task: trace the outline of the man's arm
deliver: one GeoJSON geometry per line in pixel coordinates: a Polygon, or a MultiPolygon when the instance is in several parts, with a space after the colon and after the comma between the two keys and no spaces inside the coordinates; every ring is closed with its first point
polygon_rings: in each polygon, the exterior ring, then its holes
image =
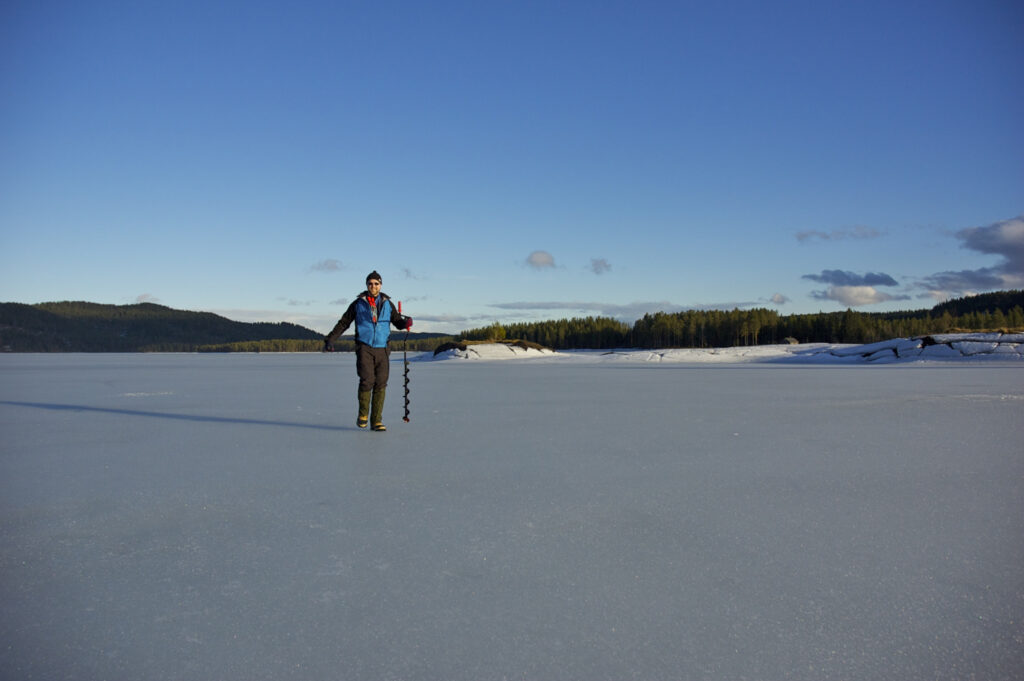
{"type": "Polygon", "coordinates": [[[356,301],[353,301],[349,306],[341,318],[334,327],[331,332],[326,335],[324,340],[326,344],[330,344],[344,333],[355,319],[355,309],[356,301]]]}
{"type": "Polygon", "coordinates": [[[405,330],[410,329],[412,325],[412,318],[403,315],[399,313],[394,302],[391,306],[391,313],[390,322],[397,328],[405,330]]]}

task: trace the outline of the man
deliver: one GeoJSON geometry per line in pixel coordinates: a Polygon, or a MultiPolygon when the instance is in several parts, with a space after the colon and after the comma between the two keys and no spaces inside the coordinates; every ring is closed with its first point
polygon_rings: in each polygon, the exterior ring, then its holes
{"type": "Polygon", "coordinates": [[[333,342],[355,321],[355,332],[357,372],[359,378],[357,427],[366,428],[369,423],[374,431],[386,431],[382,416],[389,373],[389,347],[390,325],[407,330],[412,327],[412,319],[400,314],[387,295],[381,292],[382,277],[375,270],[366,277],[367,290],[351,303],[331,332],[324,339],[324,351],[333,352],[333,342]]]}

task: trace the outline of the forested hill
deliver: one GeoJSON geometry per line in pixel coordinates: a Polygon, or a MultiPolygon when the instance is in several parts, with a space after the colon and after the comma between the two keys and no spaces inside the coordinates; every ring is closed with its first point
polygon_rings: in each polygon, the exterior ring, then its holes
{"type": "Polygon", "coordinates": [[[11,352],[82,352],[193,351],[205,346],[249,341],[290,340],[320,341],[322,334],[298,325],[287,323],[248,323],[233,321],[212,313],[177,310],[160,305],[147,303],[120,306],[81,302],[61,302],[30,305],[14,303],[0,303],[0,350],[11,352]]]}
{"type": "MultiPolygon", "coordinates": [[[[994,292],[948,301],[927,310],[882,313],[846,312],[782,315],[770,309],[685,311],[676,313],[652,312],[631,325],[608,317],[549,321],[491,326],[462,332],[462,340],[515,338],[535,342],[554,349],[644,347],[722,347],[796,341],[864,344],[893,338],[959,331],[1024,330],[1024,290],[994,292]]],[[[177,310],[151,303],[119,306],[82,302],[36,304],[0,303],[0,352],[65,352],[320,351],[323,335],[305,327],[287,323],[248,323],[232,321],[212,313],[177,310]]],[[[412,333],[401,340],[407,349],[432,351],[441,342],[453,339],[442,334],[412,333]]],[[[351,335],[335,343],[336,350],[352,350],[351,335]]]]}
{"type": "MultiPolygon", "coordinates": [[[[948,314],[954,317],[960,317],[972,314],[995,314],[998,310],[1007,315],[1016,307],[1024,307],[1024,290],[1007,290],[981,294],[949,300],[933,307],[930,312],[931,316],[936,317],[948,314]]],[[[920,316],[922,313],[905,313],[911,316],[920,316]]]]}
{"type": "Polygon", "coordinates": [[[462,332],[461,340],[475,340],[512,338],[534,342],[553,349],[641,347],[645,348],[712,347],[771,344],[784,342],[862,344],[892,339],[962,331],[1024,330],[1024,290],[989,293],[948,301],[929,309],[879,313],[853,311],[783,315],[772,309],[694,310],[671,313],[653,311],[631,325],[612,318],[590,317],[503,325],[499,323],[462,332]]]}

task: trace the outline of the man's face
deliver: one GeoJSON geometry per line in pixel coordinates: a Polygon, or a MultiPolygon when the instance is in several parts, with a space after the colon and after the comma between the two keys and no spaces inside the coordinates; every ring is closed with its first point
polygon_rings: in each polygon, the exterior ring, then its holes
{"type": "Polygon", "coordinates": [[[375,297],[379,294],[381,286],[381,281],[377,280],[367,280],[367,287],[370,294],[375,297]]]}

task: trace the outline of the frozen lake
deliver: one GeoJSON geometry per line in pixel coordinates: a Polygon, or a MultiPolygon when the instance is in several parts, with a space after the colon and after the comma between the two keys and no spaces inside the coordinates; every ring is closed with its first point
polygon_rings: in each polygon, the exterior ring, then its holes
{"type": "Polygon", "coordinates": [[[393,364],[384,435],[355,428],[355,361],[351,355],[0,355],[0,632],[3,679],[387,679],[473,681],[508,679],[1020,679],[1024,664],[1024,366],[1019,362],[833,366],[642,364],[552,360],[412,363],[412,423],[402,423],[401,362],[393,364]]]}

